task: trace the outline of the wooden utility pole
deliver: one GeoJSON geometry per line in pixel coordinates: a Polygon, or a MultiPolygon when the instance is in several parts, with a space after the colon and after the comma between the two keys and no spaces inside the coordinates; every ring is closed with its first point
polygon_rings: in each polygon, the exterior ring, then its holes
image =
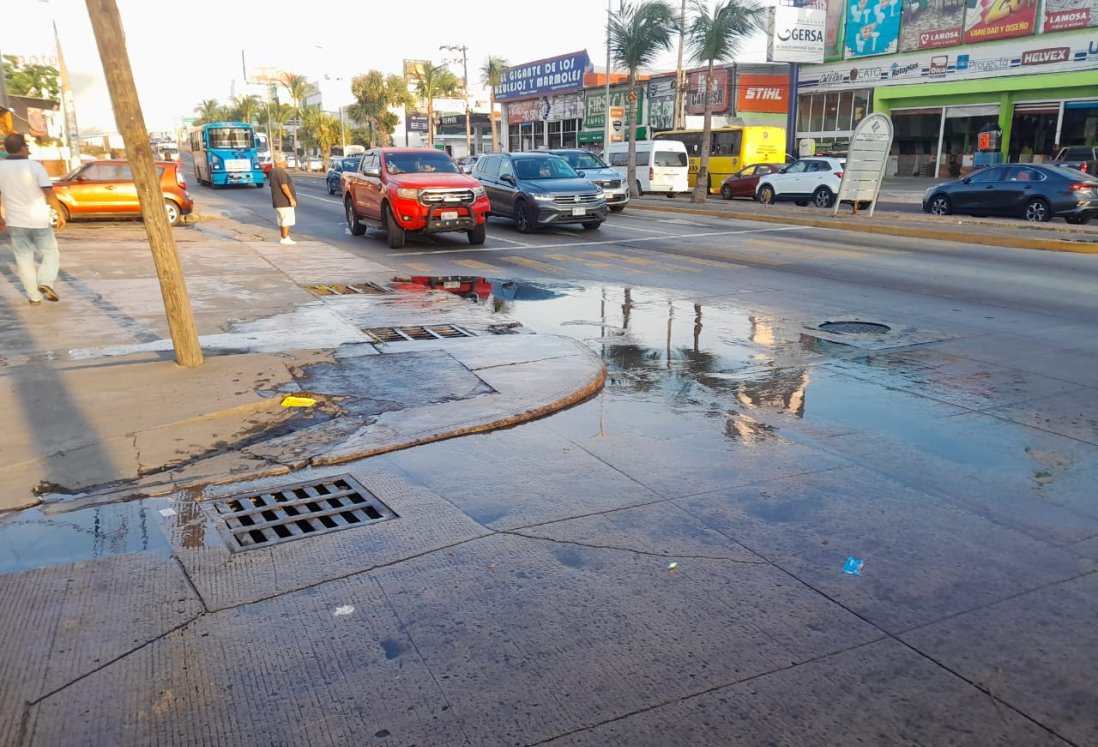
{"type": "Polygon", "coordinates": [[[119,12],[115,0],[85,0],[87,5],[113,107],[115,118],[122,135],[137,191],[145,226],[158,276],[177,363],[186,367],[196,367],[204,363],[181,265],[166,214],[160,183],[133,78],[119,12]]]}

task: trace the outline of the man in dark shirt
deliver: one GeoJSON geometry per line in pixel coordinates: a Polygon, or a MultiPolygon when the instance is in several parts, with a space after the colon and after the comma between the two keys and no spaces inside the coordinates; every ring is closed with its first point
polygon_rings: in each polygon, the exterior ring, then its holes
{"type": "Polygon", "coordinates": [[[270,185],[272,193],[272,204],[275,209],[281,238],[279,243],[283,245],[293,245],[297,243],[289,237],[290,229],[295,223],[295,210],[297,203],[296,192],[290,175],[286,169],[286,160],[284,155],[280,153],[274,156],[274,165],[270,174],[270,185]]]}

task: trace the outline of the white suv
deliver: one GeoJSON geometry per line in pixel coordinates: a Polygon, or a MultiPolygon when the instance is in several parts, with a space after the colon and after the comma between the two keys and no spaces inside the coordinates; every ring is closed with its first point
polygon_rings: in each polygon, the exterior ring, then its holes
{"type": "Polygon", "coordinates": [[[801,206],[813,203],[819,207],[829,207],[834,203],[842,178],[846,159],[828,158],[806,158],[789,165],[780,172],[769,174],[760,178],[756,193],[759,203],[770,204],[779,200],[790,200],[801,206]]]}

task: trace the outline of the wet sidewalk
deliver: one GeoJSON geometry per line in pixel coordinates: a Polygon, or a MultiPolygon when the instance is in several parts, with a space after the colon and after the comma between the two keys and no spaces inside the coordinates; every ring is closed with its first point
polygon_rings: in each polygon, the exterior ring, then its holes
{"type": "Polygon", "coordinates": [[[0,441],[6,459],[0,469],[0,510],[25,507],[44,500],[62,509],[134,495],[152,495],[193,486],[289,472],[313,464],[331,464],[453,436],[510,425],[574,403],[598,390],[604,377],[602,364],[586,347],[566,338],[526,334],[519,327],[494,335],[481,315],[468,315],[468,302],[446,291],[394,292],[392,270],[328,245],[303,241],[289,251],[273,242],[233,241],[188,228],[176,232],[206,363],[194,370],[175,366],[156,275],[139,227],[113,228],[78,225],[61,235],[64,269],[56,288],[63,302],[29,307],[9,273],[0,284],[0,407],[8,416],[0,441]]]}

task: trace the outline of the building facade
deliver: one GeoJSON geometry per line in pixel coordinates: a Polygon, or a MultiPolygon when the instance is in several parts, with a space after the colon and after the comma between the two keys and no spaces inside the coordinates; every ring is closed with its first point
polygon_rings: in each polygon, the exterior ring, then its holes
{"type": "Polygon", "coordinates": [[[829,62],[801,67],[798,83],[797,139],[814,151],[845,152],[854,126],[871,111],[891,115],[895,127],[894,166],[898,175],[944,176],[999,161],[1034,162],[1049,158],[1058,146],[1098,144],[1098,0],[1007,0],[907,0],[842,0],[829,6],[826,37],[829,62]]]}

